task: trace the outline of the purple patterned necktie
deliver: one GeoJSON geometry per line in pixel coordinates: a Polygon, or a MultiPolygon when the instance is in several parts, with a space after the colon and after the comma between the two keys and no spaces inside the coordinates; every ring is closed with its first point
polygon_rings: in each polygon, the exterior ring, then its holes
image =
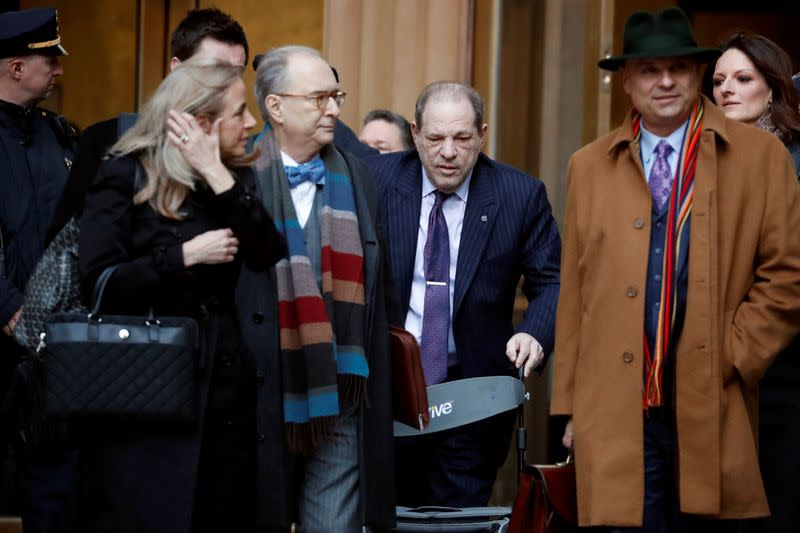
{"type": "Polygon", "coordinates": [[[661,140],[655,148],[656,158],[651,168],[649,176],[649,186],[654,202],[657,207],[658,211],[662,210],[671,193],[673,176],[667,159],[673,150],[671,146],[665,140],[661,140]]]}
{"type": "Polygon", "coordinates": [[[450,260],[449,234],[442,208],[443,202],[451,195],[435,190],[435,202],[429,216],[427,238],[424,249],[424,268],[426,283],[421,336],[421,352],[423,368],[427,385],[439,384],[446,379],[450,314],[449,282],[450,260]]]}

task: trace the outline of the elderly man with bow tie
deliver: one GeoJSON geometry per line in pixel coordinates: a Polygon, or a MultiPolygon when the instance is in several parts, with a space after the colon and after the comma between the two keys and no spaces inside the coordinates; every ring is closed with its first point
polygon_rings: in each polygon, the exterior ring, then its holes
{"type": "Polygon", "coordinates": [[[271,395],[270,410],[258,413],[258,438],[269,450],[270,464],[258,466],[269,470],[275,486],[262,504],[273,507],[277,527],[298,521],[302,531],[352,532],[363,528],[390,529],[394,522],[391,381],[388,335],[389,311],[384,284],[382,235],[377,226],[377,195],[368,170],[359,159],[333,145],[335,124],[345,97],[331,68],[315,49],[286,45],[263,54],[257,69],[256,93],[261,112],[271,127],[255,144],[261,154],[255,163],[262,199],[288,243],[288,254],[268,273],[241,272],[238,300],[246,341],[257,358],[260,393],[271,395]]]}

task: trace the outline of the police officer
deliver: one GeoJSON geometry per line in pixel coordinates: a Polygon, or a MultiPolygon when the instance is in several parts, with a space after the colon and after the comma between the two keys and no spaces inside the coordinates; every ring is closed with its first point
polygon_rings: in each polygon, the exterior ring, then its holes
{"type": "MultiPolygon", "coordinates": [[[[45,233],[72,163],[76,133],[62,117],[36,106],[53,91],[57,79],[63,72],[58,57],[66,54],[58,32],[56,9],[50,8],[0,13],[0,218],[4,263],[0,278],[0,393],[4,394],[16,364],[23,353],[12,337],[22,305],[24,287],[44,249],[45,233]]],[[[19,496],[25,531],[68,531],[72,520],[66,502],[73,495],[75,454],[56,450],[41,451],[18,442],[17,455],[19,478],[19,496]]],[[[2,449],[8,447],[5,439],[2,449]]]]}

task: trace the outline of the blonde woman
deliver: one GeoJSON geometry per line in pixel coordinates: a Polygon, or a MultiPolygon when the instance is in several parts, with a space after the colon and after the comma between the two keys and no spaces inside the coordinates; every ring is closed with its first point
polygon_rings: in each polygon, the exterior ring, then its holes
{"type": "Polygon", "coordinates": [[[144,314],[151,305],[157,314],[195,317],[200,325],[202,370],[199,376],[198,422],[194,428],[125,423],[89,429],[81,450],[81,486],[78,532],[140,532],[253,531],[255,526],[256,384],[253,358],[244,350],[234,309],[234,290],[242,262],[251,270],[266,270],[284,254],[284,245],[258,195],[246,151],[248,132],[256,123],[246,107],[246,91],[240,68],[218,61],[190,60],[168,75],[133,126],[112,148],[110,160],[104,161],[86,199],[80,242],[80,265],[85,295],[90,293],[101,271],[116,264],[103,298],[103,313],[144,314]]]}

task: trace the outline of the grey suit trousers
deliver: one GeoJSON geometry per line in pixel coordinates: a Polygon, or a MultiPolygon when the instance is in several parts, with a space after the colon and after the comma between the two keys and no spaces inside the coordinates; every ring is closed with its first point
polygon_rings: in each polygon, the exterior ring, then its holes
{"type": "Polygon", "coordinates": [[[360,408],[348,408],[342,413],[338,423],[333,432],[333,438],[322,444],[313,455],[304,460],[299,509],[301,531],[308,533],[341,533],[360,532],[362,527],[359,509],[359,430],[360,408]]]}

